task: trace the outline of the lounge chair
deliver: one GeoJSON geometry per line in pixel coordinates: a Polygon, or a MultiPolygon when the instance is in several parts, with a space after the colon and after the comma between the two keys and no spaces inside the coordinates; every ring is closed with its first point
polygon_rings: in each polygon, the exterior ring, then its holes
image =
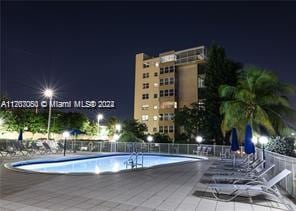
{"type": "Polygon", "coordinates": [[[29,156],[32,152],[32,150],[25,148],[23,144],[20,142],[18,141],[14,143],[14,145],[15,149],[19,152],[24,156],[29,156]]]}
{"type": "Polygon", "coordinates": [[[264,194],[273,198],[277,201],[278,201],[288,206],[287,202],[286,204],[284,200],[284,199],[277,188],[276,189],[276,184],[286,177],[292,172],[286,169],[275,176],[271,179],[267,181],[252,181],[245,184],[240,185],[236,184],[209,184],[208,188],[210,189],[213,195],[217,200],[226,201],[230,201],[238,197],[239,196],[254,197],[260,195],[260,194],[264,194]],[[221,198],[221,194],[225,195],[229,198],[221,198]]]}
{"type": "Polygon", "coordinates": [[[274,164],[266,168],[261,169],[261,171],[252,173],[253,174],[236,175],[238,176],[232,175],[233,176],[225,175],[218,175],[212,176],[214,183],[217,183],[219,181],[225,181],[228,183],[237,184],[235,183],[248,182],[258,180],[262,180],[263,178],[275,165],[274,164]]]}
{"type": "Polygon", "coordinates": [[[197,146],[196,150],[193,150],[193,154],[197,154],[197,155],[201,153],[201,146],[197,146]]]}
{"type": "Polygon", "coordinates": [[[45,153],[52,153],[53,152],[50,146],[45,142],[42,143],[45,150],[45,153]]]}
{"type": "Polygon", "coordinates": [[[253,173],[265,163],[265,160],[263,160],[258,162],[254,165],[250,166],[250,168],[240,168],[218,169],[220,168],[213,170],[209,171],[205,174],[216,175],[242,175],[251,174],[253,173]]]}

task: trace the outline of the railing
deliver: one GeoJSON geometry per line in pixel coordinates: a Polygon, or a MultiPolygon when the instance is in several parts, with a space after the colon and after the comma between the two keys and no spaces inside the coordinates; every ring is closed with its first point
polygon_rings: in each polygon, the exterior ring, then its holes
{"type": "MultiPolygon", "coordinates": [[[[275,166],[272,170],[272,175],[271,173],[269,177],[274,176],[283,170],[286,169],[290,170],[292,173],[287,177],[280,182],[280,186],[292,196],[296,199],[296,158],[283,155],[265,150],[266,167],[272,164],[275,164],[275,166]]],[[[263,155],[262,153],[263,153],[262,149],[257,148],[257,155],[261,157],[262,159],[263,155]]]]}

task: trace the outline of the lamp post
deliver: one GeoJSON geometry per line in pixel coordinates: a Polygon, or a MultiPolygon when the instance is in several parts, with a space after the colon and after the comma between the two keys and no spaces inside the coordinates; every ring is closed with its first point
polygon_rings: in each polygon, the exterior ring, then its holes
{"type": "Polygon", "coordinates": [[[97,116],[98,128],[98,136],[100,136],[100,122],[103,118],[103,115],[102,114],[98,114],[97,116]]]}
{"type": "Polygon", "coordinates": [[[196,139],[196,142],[200,145],[203,140],[204,139],[200,136],[196,136],[195,141],[196,139]]]}
{"type": "MultiPolygon", "coordinates": [[[[268,140],[269,139],[265,136],[261,136],[259,139],[259,142],[262,146],[262,152],[263,160],[265,160],[265,145],[267,144],[268,140]]],[[[264,169],[265,167],[265,162],[263,165],[264,169]]]]}
{"type": "Polygon", "coordinates": [[[64,145],[64,157],[66,154],[66,140],[70,135],[71,134],[67,131],[65,131],[64,133],[63,131],[64,145]]]}
{"type": "Polygon", "coordinates": [[[44,96],[48,98],[49,98],[49,110],[48,119],[47,134],[47,140],[51,139],[50,138],[50,126],[51,118],[51,114],[52,108],[51,110],[52,99],[54,92],[52,89],[46,89],[44,92],[44,96]]]}

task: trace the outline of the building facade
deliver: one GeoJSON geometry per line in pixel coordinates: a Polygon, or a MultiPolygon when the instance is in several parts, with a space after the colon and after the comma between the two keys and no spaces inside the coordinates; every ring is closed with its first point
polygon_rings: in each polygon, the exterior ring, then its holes
{"type": "Polygon", "coordinates": [[[147,125],[148,129],[148,133],[153,134],[157,132],[167,134],[173,141],[178,130],[175,126],[174,117],[176,110],[185,106],[191,107],[189,106],[195,102],[202,103],[202,91],[204,88],[204,78],[205,76],[204,67],[206,56],[206,50],[204,46],[201,46],[179,51],[173,51],[162,53],[157,57],[152,57],[142,53],[136,54],[135,71],[135,82],[134,105],[134,118],[147,125]]]}

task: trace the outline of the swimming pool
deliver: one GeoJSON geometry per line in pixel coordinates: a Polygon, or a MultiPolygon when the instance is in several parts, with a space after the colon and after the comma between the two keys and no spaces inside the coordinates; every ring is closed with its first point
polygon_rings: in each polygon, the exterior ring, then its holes
{"type": "MultiPolygon", "coordinates": [[[[49,173],[58,173],[62,174],[75,173],[92,173],[97,174],[109,172],[118,172],[124,170],[132,169],[131,162],[127,166],[127,162],[130,157],[130,154],[110,154],[108,155],[103,155],[95,157],[84,157],[68,159],[50,160],[31,160],[18,162],[10,164],[10,168],[28,171],[32,172],[49,173]]],[[[137,157],[137,161],[138,165],[137,168],[147,168],[155,166],[169,164],[193,161],[200,160],[197,158],[183,156],[171,155],[149,154],[144,154],[137,157]]],[[[136,157],[132,156],[132,161],[135,165],[136,161],[136,157]]]]}

